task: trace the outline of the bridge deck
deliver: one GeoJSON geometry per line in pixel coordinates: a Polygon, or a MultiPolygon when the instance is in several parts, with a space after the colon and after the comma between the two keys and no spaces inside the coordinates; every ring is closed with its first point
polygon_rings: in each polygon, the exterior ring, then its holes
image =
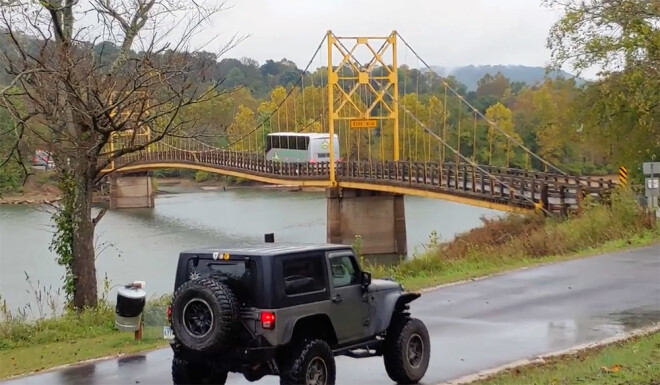
{"type": "MultiPolygon", "coordinates": [[[[549,211],[557,213],[578,209],[582,196],[588,194],[597,195],[603,191],[613,187],[608,181],[506,168],[487,166],[474,166],[467,164],[390,161],[367,162],[348,161],[337,163],[336,174],[338,187],[356,188],[439,198],[507,211],[524,211],[533,209],[540,203],[549,211]]],[[[329,174],[329,163],[287,163],[266,160],[263,154],[219,150],[192,152],[171,149],[136,153],[123,156],[113,165],[119,171],[132,171],[165,168],[179,168],[198,169],[276,184],[292,184],[308,186],[330,187],[329,174]]]]}

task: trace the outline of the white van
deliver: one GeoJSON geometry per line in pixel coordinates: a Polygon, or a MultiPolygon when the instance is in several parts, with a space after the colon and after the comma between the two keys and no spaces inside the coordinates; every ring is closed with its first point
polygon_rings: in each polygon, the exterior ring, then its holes
{"type": "MultiPolygon", "coordinates": [[[[266,159],[275,161],[304,163],[329,162],[330,158],[329,133],[304,133],[282,132],[269,134],[266,140],[266,159]]],[[[341,161],[338,136],[334,134],[334,155],[335,161],[341,161]]]]}

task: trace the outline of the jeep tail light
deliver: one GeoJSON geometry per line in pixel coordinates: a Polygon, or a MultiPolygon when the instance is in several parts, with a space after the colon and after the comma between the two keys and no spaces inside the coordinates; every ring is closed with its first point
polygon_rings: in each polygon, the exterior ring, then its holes
{"type": "Polygon", "coordinates": [[[275,323],[275,314],[271,312],[268,312],[262,311],[260,316],[261,320],[261,324],[263,329],[274,329],[275,323]]]}
{"type": "Polygon", "coordinates": [[[171,323],[171,319],[172,311],[171,306],[168,306],[167,311],[167,321],[171,323]]]}

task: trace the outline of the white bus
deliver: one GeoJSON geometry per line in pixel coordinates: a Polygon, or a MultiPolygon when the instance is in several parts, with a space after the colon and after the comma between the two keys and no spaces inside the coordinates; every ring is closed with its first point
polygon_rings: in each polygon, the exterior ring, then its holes
{"type": "MultiPolygon", "coordinates": [[[[304,133],[282,132],[269,134],[266,139],[266,160],[286,162],[298,162],[302,163],[329,162],[330,158],[329,133],[304,133]]],[[[340,161],[339,139],[335,133],[333,147],[335,161],[340,161]]]]}

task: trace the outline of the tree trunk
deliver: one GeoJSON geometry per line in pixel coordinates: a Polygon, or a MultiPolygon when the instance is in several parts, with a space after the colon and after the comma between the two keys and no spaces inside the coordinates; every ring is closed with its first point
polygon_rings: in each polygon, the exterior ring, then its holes
{"type": "Polygon", "coordinates": [[[77,164],[74,173],[76,181],[75,194],[73,209],[73,226],[75,234],[72,247],[73,255],[73,273],[75,277],[75,290],[73,300],[73,305],[77,310],[97,305],[97,281],[95,265],[94,234],[94,226],[91,216],[93,189],[88,170],[90,166],[83,161],[82,164],[77,164]]]}

